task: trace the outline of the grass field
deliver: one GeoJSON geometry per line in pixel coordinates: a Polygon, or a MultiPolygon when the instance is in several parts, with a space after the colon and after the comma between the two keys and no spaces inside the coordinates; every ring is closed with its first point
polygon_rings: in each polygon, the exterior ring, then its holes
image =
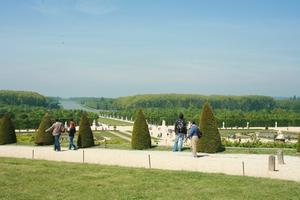
{"type": "Polygon", "coordinates": [[[117,120],[105,118],[99,117],[98,120],[98,122],[105,124],[106,124],[113,126],[133,126],[133,123],[125,122],[117,120]]]}
{"type": "Polygon", "coordinates": [[[195,172],[172,171],[160,170],[131,168],[85,164],[79,164],[48,161],[35,161],[23,159],[0,158],[0,199],[3,200],[66,200],[115,199],[132,199],[136,200],[149,199],[192,199],[223,200],[258,199],[270,200],[283,199],[298,200],[300,195],[300,183],[296,182],[237,176],[231,176],[219,174],[210,174],[195,172]]]}

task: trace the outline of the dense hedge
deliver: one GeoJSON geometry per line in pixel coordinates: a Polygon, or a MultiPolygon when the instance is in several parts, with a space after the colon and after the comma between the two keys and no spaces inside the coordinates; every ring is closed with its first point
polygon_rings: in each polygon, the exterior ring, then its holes
{"type": "Polygon", "coordinates": [[[77,142],[77,146],[81,148],[91,147],[95,145],[94,140],[94,138],[92,130],[91,130],[89,121],[87,113],[84,112],[81,117],[80,121],[78,137],[77,142]]]}
{"type": "Polygon", "coordinates": [[[0,121],[0,143],[1,145],[6,144],[16,143],[17,142],[14,125],[11,119],[11,117],[9,113],[6,113],[2,118],[0,121]]]}
{"type": "MultiPolygon", "coordinates": [[[[54,118],[58,118],[61,122],[67,121],[71,119],[74,119],[77,124],[79,123],[81,115],[83,111],[79,110],[75,110],[55,109],[48,109],[43,107],[23,106],[7,105],[3,105],[5,106],[0,106],[0,117],[1,117],[7,112],[13,113],[12,114],[12,119],[14,122],[16,130],[17,129],[37,129],[45,113],[49,113],[50,116],[54,118]]],[[[90,124],[93,120],[98,118],[98,114],[89,112],[88,115],[90,122],[90,124]]]]}
{"type": "Polygon", "coordinates": [[[197,152],[215,153],[223,150],[222,144],[221,141],[221,137],[218,129],[217,122],[215,118],[211,107],[208,102],[206,102],[203,107],[200,122],[200,127],[202,134],[202,136],[199,141],[197,147],[197,152]]]}
{"type": "Polygon", "coordinates": [[[297,145],[297,144],[286,143],[280,142],[269,142],[263,143],[260,141],[250,141],[243,143],[237,141],[233,142],[229,141],[224,139],[223,141],[222,139],[222,144],[227,147],[239,147],[256,148],[290,148],[295,149],[297,145]]]}
{"type": "Polygon", "coordinates": [[[51,127],[52,123],[50,118],[47,112],[42,119],[35,137],[35,144],[40,145],[49,145],[53,144],[54,140],[53,135],[51,133],[47,132],[44,131],[50,127],[51,127]]]}
{"type": "Polygon", "coordinates": [[[139,149],[139,150],[151,148],[151,139],[148,127],[143,111],[141,109],[137,111],[136,118],[134,123],[131,141],[131,145],[133,149],[139,149]]]}

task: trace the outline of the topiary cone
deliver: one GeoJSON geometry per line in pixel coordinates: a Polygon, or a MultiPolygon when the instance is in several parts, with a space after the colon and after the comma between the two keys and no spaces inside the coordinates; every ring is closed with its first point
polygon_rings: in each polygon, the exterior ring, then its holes
{"type": "Polygon", "coordinates": [[[12,121],[11,120],[11,115],[8,113],[6,113],[2,118],[0,121],[0,143],[1,145],[5,144],[9,144],[16,143],[17,141],[16,135],[15,133],[15,129],[12,121]]]}
{"type": "Polygon", "coordinates": [[[91,147],[95,145],[94,142],[93,132],[92,131],[90,127],[89,121],[87,115],[87,113],[83,113],[80,120],[79,131],[77,142],[77,146],[81,148],[91,147]]]}
{"type": "Polygon", "coordinates": [[[215,153],[223,150],[223,148],[221,142],[221,137],[218,129],[217,122],[216,118],[215,118],[211,107],[208,102],[206,102],[203,107],[201,116],[200,121],[200,127],[202,134],[202,136],[199,141],[197,145],[197,152],[215,153]]]}
{"type": "Polygon", "coordinates": [[[131,145],[133,149],[139,149],[139,150],[151,148],[151,139],[148,127],[143,111],[141,109],[137,111],[136,118],[134,122],[132,135],[131,140],[131,145]]]}
{"type": "Polygon", "coordinates": [[[50,145],[54,143],[54,139],[52,134],[48,132],[46,132],[44,131],[50,127],[51,127],[52,123],[48,114],[47,112],[42,119],[39,126],[38,131],[35,137],[35,144],[40,145],[50,145]]]}

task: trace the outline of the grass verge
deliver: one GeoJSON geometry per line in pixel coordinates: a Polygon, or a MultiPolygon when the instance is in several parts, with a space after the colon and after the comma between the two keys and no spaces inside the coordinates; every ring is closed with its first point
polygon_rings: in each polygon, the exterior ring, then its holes
{"type": "Polygon", "coordinates": [[[178,199],[205,199],[209,200],[214,199],[230,200],[241,199],[262,199],[266,200],[283,199],[298,200],[300,195],[300,183],[290,181],[274,180],[262,178],[257,178],[193,172],[158,170],[130,168],[111,166],[106,166],[87,164],[81,164],[47,161],[35,161],[23,159],[0,158],[0,178],[1,182],[0,193],[0,199],[5,200],[19,200],[23,199],[38,200],[43,199],[52,200],[66,200],[70,199],[74,200],[107,199],[178,199]]]}

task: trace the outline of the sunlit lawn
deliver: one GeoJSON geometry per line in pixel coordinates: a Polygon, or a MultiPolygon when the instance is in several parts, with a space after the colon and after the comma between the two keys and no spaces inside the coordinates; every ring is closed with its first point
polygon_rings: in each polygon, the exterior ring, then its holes
{"type": "Polygon", "coordinates": [[[266,200],[283,199],[298,200],[300,195],[300,183],[290,181],[274,180],[262,178],[257,178],[216,174],[211,174],[195,172],[171,171],[161,170],[130,168],[111,166],[107,166],[88,164],[80,164],[59,162],[4,158],[0,158],[0,200],[39,200],[43,199],[52,200],[61,200],[120,199],[194,199],[221,200],[262,199],[266,200]]]}

